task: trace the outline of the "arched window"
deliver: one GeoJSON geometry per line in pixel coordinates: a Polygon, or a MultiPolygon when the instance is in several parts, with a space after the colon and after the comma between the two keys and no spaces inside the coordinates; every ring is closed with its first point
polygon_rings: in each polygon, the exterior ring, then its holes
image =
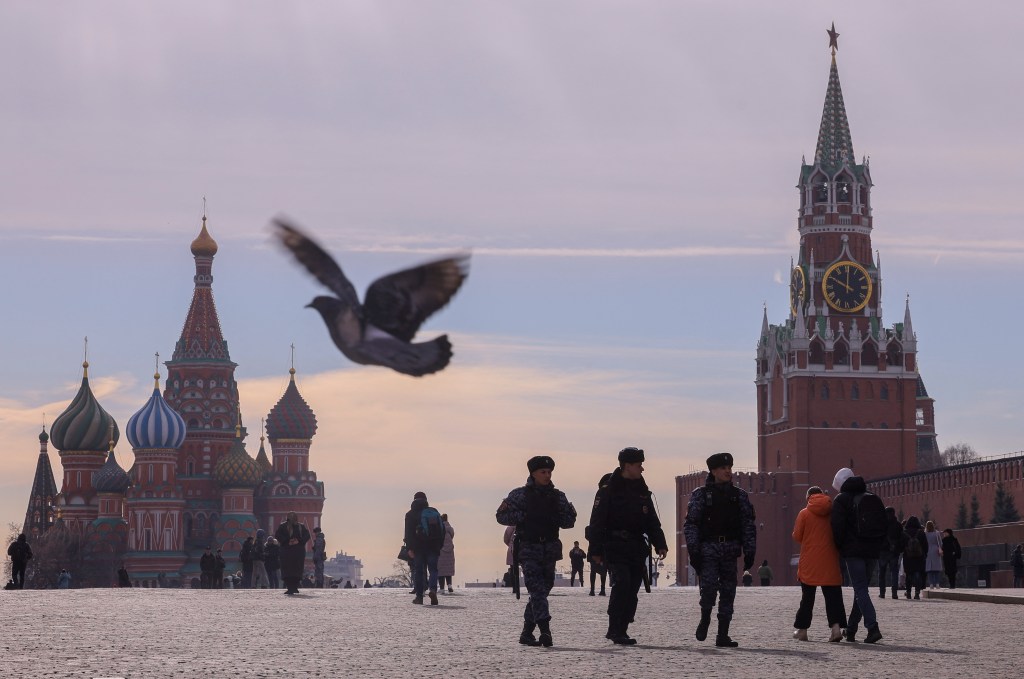
{"type": "Polygon", "coordinates": [[[879,390],[880,400],[889,400],[889,389],[886,384],[881,385],[879,390]]]}
{"type": "Polygon", "coordinates": [[[809,350],[809,363],[814,364],[824,364],[825,360],[824,359],[825,353],[823,344],[820,339],[816,338],[811,342],[809,350]]]}
{"type": "Polygon", "coordinates": [[[861,352],[861,365],[875,367],[878,363],[878,351],[874,341],[868,341],[863,344],[861,352]]]}
{"type": "Polygon", "coordinates": [[[854,383],[851,387],[850,392],[850,400],[859,400],[860,396],[860,390],[858,384],[854,383]]]}
{"type": "Polygon", "coordinates": [[[823,421],[822,424],[822,428],[829,428],[829,424],[828,421],[823,421]]]}
{"type": "Polygon", "coordinates": [[[835,365],[849,365],[850,361],[850,356],[849,349],[845,341],[839,341],[835,343],[833,353],[833,361],[835,365]]]}
{"type": "Polygon", "coordinates": [[[820,398],[823,400],[828,400],[830,397],[830,392],[829,387],[827,383],[821,385],[820,398]]]}

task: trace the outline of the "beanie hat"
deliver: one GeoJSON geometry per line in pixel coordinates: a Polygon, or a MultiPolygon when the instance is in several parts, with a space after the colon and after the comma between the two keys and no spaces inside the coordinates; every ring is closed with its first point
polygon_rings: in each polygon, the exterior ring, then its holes
{"type": "Polygon", "coordinates": [[[727,452],[713,454],[706,460],[709,471],[717,468],[729,466],[729,467],[733,466],[733,456],[727,452]]]}
{"type": "Polygon", "coordinates": [[[832,485],[837,492],[841,491],[841,488],[845,481],[855,475],[851,469],[844,467],[839,470],[836,474],[832,485]]]}
{"type": "Polygon", "coordinates": [[[529,472],[532,473],[539,469],[545,469],[554,470],[555,464],[552,458],[548,456],[536,456],[527,461],[527,465],[529,472]]]}
{"type": "Polygon", "coordinates": [[[427,498],[426,494],[421,491],[419,491],[414,494],[414,499],[421,499],[426,500],[427,498]]]}
{"type": "Polygon", "coordinates": [[[636,447],[626,447],[619,451],[618,456],[618,461],[620,465],[626,463],[632,463],[643,462],[645,459],[643,450],[636,447]]]}

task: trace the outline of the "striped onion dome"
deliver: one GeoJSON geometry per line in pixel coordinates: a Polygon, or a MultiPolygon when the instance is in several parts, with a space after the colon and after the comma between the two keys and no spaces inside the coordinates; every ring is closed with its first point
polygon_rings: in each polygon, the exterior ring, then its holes
{"type": "Polygon", "coordinates": [[[183,444],[186,434],[186,425],[182,417],[167,404],[160,393],[159,384],[159,373],[154,374],[155,384],[153,392],[147,403],[129,419],[126,432],[129,441],[134,449],[177,449],[183,444]]]}
{"type": "Polygon", "coordinates": [[[107,461],[100,470],[96,472],[93,478],[94,487],[98,492],[107,493],[116,493],[123,494],[127,489],[130,484],[130,479],[126,471],[117,463],[114,451],[111,449],[108,453],[107,461]]]}
{"type": "Polygon", "coordinates": [[[116,443],[120,435],[116,422],[100,405],[91,391],[88,379],[88,361],[83,363],[83,379],[76,397],[63,413],[55,419],[51,426],[50,435],[51,440],[56,449],[62,451],[108,451],[108,443],[111,439],[116,443]]]}
{"type": "Polygon", "coordinates": [[[310,440],[317,431],[316,416],[300,394],[295,383],[295,371],[293,367],[290,371],[290,381],[284,394],[267,416],[267,435],[271,440],[290,439],[310,440]]]}
{"type": "Polygon", "coordinates": [[[254,488],[262,482],[263,469],[247,452],[241,439],[240,424],[236,428],[236,437],[229,452],[218,461],[214,470],[214,477],[222,487],[235,488],[254,488]]]}

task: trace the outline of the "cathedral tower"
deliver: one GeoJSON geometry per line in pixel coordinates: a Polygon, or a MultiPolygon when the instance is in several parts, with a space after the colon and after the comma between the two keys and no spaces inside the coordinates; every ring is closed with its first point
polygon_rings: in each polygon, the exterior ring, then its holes
{"type": "Polygon", "coordinates": [[[37,464],[25,519],[21,531],[30,538],[37,537],[47,531],[53,524],[56,517],[56,510],[55,503],[57,495],[57,490],[51,465],[48,455],[48,446],[49,436],[44,429],[39,435],[40,450],[38,455],[37,464]]]}

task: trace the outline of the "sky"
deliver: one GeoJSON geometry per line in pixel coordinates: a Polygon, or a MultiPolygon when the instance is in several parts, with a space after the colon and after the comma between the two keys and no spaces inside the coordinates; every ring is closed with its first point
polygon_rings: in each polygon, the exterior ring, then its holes
{"type": "MultiPolygon", "coordinates": [[[[556,459],[553,481],[576,506],[580,518],[563,540],[582,540],[597,482],[623,446],[640,445],[671,545],[675,526],[674,477],[702,469],[708,454],[731,450],[739,468],[756,468],[755,349],[765,308],[772,324],[787,318],[789,266],[798,249],[796,183],[802,157],[813,158],[830,65],[827,27],[840,32],[837,58],[855,152],[872,160],[875,247],[882,261],[884,325],[901,322],[909,294],[921,371],[935,405],[939,447],[966,441],[984,456],[1020,451],[1023,371],[1015,351],[1021,331],[1022,208],[1024,55],[1002,27],[1024,25],[1024,7],[1013,3],[865,2],[375,1],[370,2],[0,3],[0,318],[0,521],[21,523],[37,457],[37,433],[71,402],[80,381],[86,335],[93,391],[122,427],[150,396],[155,353],[168,360],[189,306],[194,268],[188,246],[199,230],[205,195],[209,230],[220,246],[213,268],[215,299],[239,383],[243,416],[251,433],[284,392],[294,343],[298,388],[320,421],[309,464],[327,486],[323,520],[329,550],[356,555],[370,578],[391,574],[409,501],[418,489],[449,516],[456,532],[457,583],[496,578],[504,569],[504,546],[492,513],[510,489],[525,482],[527,458],[544,453],[556,459]],[[421,339],[448,332],[456,355],[444,373],[417,379],[345,362],[307,302],[322,289],[271,243],[268,221],[280,213],[298,222],[332,251],[360,292],[379,276],[453,250],[472,251],[470,279],[449,306],[426,323],[421,339]]],[[[134,459],[124,439],[115,450],[123,467],[134,459]]]]}

